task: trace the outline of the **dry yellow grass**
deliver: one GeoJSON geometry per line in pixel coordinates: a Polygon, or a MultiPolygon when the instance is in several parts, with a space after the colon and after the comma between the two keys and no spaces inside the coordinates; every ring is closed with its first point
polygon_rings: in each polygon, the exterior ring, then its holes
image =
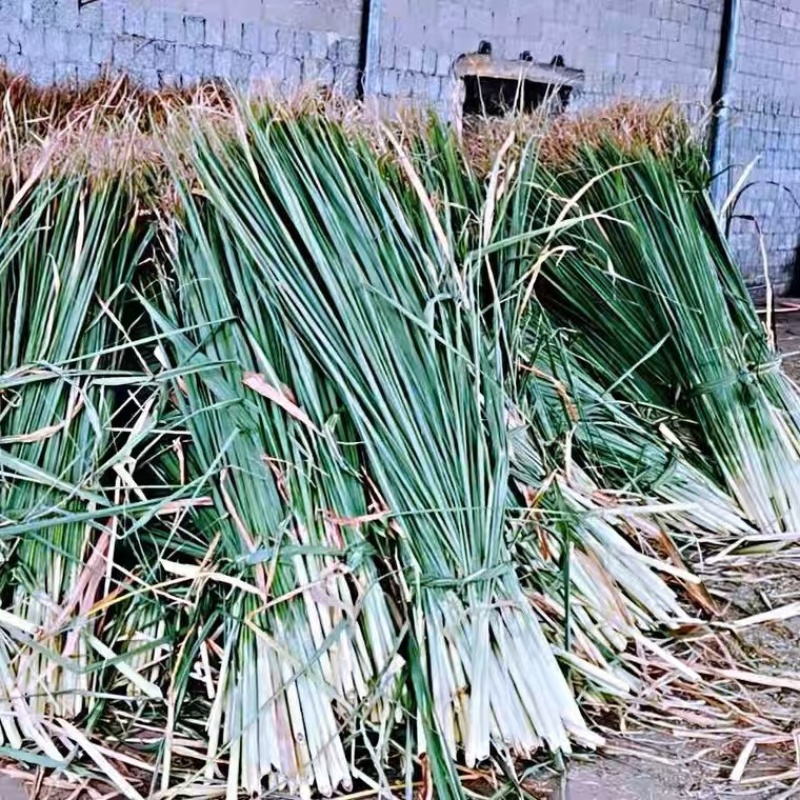
{"type": "MultiPolygon", "coordinates": [[[[227,87],[211,81],[189,89],[149,90],[124,77],[115,79],[107,77],[79,86],[37,87],[26,78],[0,69],[0,97],[4,103],[0,124],[0,172],[29,172],[43,155],[54,168],[87,170],[93,173],[157,171],[163,164],[163,137],[168,131],[178,129],[190,120],[204,119],[212,124],[229,125],[237,99],[227,87]]],[[[539,142],[540,159],[568,167],[582,145],[591,145],[605,139],[634,156],[643,149],[666,155],[697,141],[699,133],[691,127],[681,106],[672,102],[621,101],[592,111],[548,119],[541,115],[512,116],[505,118],[467,118],[459,131],[469,160],[480,174],[488,173],[500,148],[513,130],[518,147],[534,138],[539,142]]],[[[312,112],[336,120],[371,141],[382,152],[391,152],[382,130],[386,125],[400,141],[411,139],[428,124],[428,113],[410,107],[394,112],[389,119],[375,103],[359,103],[315,86],[305,86],[288,97],[263,86],[251,95],[251,103],[270,105],[276,115],[288,117],[312,112]]]]}

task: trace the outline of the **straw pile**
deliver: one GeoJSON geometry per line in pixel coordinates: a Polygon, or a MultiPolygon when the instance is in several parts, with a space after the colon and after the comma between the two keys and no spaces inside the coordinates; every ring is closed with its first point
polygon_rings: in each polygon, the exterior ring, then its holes
{"type": "Polygon", "coordinates": [[[434,119],[401,129],[310,101],[287,106],[169,98],[157,107],[150,95],[120,117],[122,85],[111,85],[83,113],[67,114],[64,98],[6,90],[0,196],[0,593],[0,737],[4,756],[74,776],[98,771],[127,797],[213,796],[280,792],[409,791],[419,779],[443,798],[463,795],[459,765],[512,765],[535,756],[603,745],[592,720],[636,695],[652,675],[680,665],[668,637],[715,610],[692,569],[700,544],[719,550],[756,531],[776,536],[797,528],[798,399],[758,321],[702,191],[703,159],[674,112],[619,109],[612,121],[521,139],[508,135],[481,171],[467,146],[434,119]],[[90,153],[63,156],[65,143],[95,145],[99,134],[114,155],[99,167],[90,153]]]}

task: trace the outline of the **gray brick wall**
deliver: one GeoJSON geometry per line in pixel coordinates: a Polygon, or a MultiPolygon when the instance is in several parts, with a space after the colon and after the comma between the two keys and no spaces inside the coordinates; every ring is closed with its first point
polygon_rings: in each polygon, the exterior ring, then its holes
{"type": "Polygon", "coordinates": [[[671,96],[690,101],[705,101],[709,97],[719,39],[722,0],[508,0],[499,3],[494,0],[385,0],[385,12],[381,30],[381,84],[385,95],[419,97],[437,104],[447,111],[455,88],[447,78],[454,56],[476,50],[480,39],[491,40],[494,55],[513,59],[527,49],[536,60],[549,61],[556,53],[563,56],[568,64],[586,70],[586,86],[578,102],[586,106],[617,96],[661,97],[671,96]],[[421,82],[408,78],[408,73],[424,76],[421,82]]]}
{"type": "MultiPolygon", "coordinates": [[[[78,9],[78,0],[0,0],[0,62],[41,82],[92,78],[105,69],[130,73],[150,85],[188,85],[207,77],[225,78],[244,85],[268,80],[287,90],[303,81],[318,81],[352,95],[356,85],[363,0],[97,0],[78,9]]],[[[459,86],[452,74],[452,62],[461,53],[474,51],[481,39],[491,40],[496,55],[513,58],[528,49],[535,59],[546,61],[560,53],[568,65],[585,69],[586,85],[572,105],[587,108],[619,97],[676,98],[698,119],[708,107],[719,43],[722,0],[383,0],[378,74],[372,84],[387,102],[429,103],[450,116],[460,103],[459,86]]],[[[731,183],[752,158],[760,157],[737,212],[758,219],[769,258],[770,275],[784,289],[794,271],[800,226],[800,0],[744,0],[732,129],[724,150],[732,166],[731,183]]],[[[759,241],[753,221],[741,218],[733,222],[732,241],[748,280],[764,283],[759,241]]]]}
{"type": "Polygon", "coordinates": [[[733,165],[731,176],[732,183],[753,159],[759,159],[749,176],[750,186],[742,195],[735,212],[745,218],[734,220],[731,232],[733,245],[745,274],[756,284],[763,283],[763,263],[758,236],[763,236],[772,280],[778,289],[799,288],[790,286],[795,276],[800,245],[800,3],[796,0],[745,0],[739,42],[738,65],[734,85],[734,116],[726,153],[728,162],[733,165]]]}
{"type": "Polygon", "coordinates": [[[77,0],[0,0],[0,60],[13,71],[26,73],[39,83],[98,77],[104,71],[128,73],[154,88],[169,85],[188,86],[206,78],[219,78],[243,85],[266,80],[288,90],[307,79],[353,91],[358,60],[361,8],[359,0],[328,0],[323,3],[310,0],[162,0],[96,0],[79,8],[77,0]]]}

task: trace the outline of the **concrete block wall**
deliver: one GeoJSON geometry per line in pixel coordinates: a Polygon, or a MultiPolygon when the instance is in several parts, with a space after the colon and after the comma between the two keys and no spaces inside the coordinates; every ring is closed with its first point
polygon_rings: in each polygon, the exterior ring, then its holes
{"type": "Polygon", "coordinates": [[[732,123],[725,160],[732,165],[729,183],[733,185],[750,162],[759,158],[748,178],[748,186],[734,212],[742,218],[732,220],[731,239],[741,267],[750,282],[756,286],[764,284],[764,267],[759,237],[763,236],[770,277],[777,291],[798,290],[800,239],[800,2],[796,0],[744,0],[738,48],[737,70],[735,74],[732,123]]]}
{"type": "Polygon", "coordinates": [[[709,98],[719,39],[721,0],[552,0],[510,0],[500,3],[490,0],[385,0],[385,12],[382,22],[380,63],[382,92],[388,96],[417,98],[448,107],[453,87],[447,79],[453,59],[462,53],[476,51],[480,40],[490,40],[495,56],[514,59],[527,50],[535,60],[549,62],[554,55],[563,55],[567,65],[586,70],[586,85],[577,103],[586,107],[616,96],[659,97],[672,96],[695,102],[709,98]]]}
{"type": "MultiPolygon", "coordinates": [[[[677,98],[696,119],[708,109],[718,52],[723,0],[372,0],[381,4],[378,73],[371,83],[385,100],[433,105],[450,117],[458,108],[460,88],[452,73],[453,60],[462,53],[475,51],[480,40],[490,40],[497,56],[514,58],[527,49],[536,60],[547,61],[557,54],[586,73],[585,87],[572,103],[574,108],[588,108],[620,97],[677,98]]],[[[45,84],[68,79],[90,79],[105,69],[130,73],[151,86],[188,85],[204,78],[224,78],[243,85],[269,81],[287,90],[304,81],[317,81],[353,95],[357,81],[363,8],[361,0],[95,0],[79,8],[78,0],[0,0],[0,62],[45,84]]],[[[794,274],[800,230],[800,0],[744,0],[732,129],[724,150],[731,164],[731,186],[744,165],[761,156],[737,211],[759,221],[769,259],[770,276],[784,290],[794,274]]],[[[732,243],[749,283],[764,284],[759,238],[752,221],[740,218],[733,223],[732,243]]]]}
{"type": "MultiPolygon", "coordinates": [[[[564,57],[566,64],[586,71],[585,87],[572,103],[572,108],[589,108],[620,97],[673,98],[683,103],[690,117],[698,121],[708,113],[718,57],[723,0],[510,0],[500,3],[490,0],[386,0],[381,33],[380,84],[383,95],[433,103],[447,114],[458,101],[457,86],[450,76],[450,66],[459,53],[476,51],[480,40],[490,40],[495,55],[513,59],[528,50],[535,60],[548,61],[557,54],[564,57]]],[[[760,160],[749,176],[753,184],[743,195],[730,231],[733,249],[748,282],[756,291],[766,283],[760,236],[764,236],[768,275],[778,292],[790,290],[800,253],[800,0],[743,0],[731,133],[725,145],[731,189],[747,164],[757,156],[760,160]]]]}
{"type": "Polygon", "coordinates": [[[354,92],[360,48],[361,0],[330,0],[324,3],[300,0],[95,0],[79,7],[78,0],[0,0],[0,61],[13,71],[28,74],[39,83],[92,79],[106,70],[129,73],[150,87],[189,86],[203,79],[220,78],[242,85],[268,81],[288,90],[307,80],[337,86],[347,93],[354,92]]]}

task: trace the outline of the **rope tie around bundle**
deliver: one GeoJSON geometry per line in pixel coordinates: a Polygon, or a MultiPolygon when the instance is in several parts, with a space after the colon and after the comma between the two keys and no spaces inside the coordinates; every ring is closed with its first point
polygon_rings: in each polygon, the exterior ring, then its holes
{"type": "Polygon", "coordinates": [[[756,385],[759,379],[778,372],[782,363],[782,359],[778,358],[749,367],[745,367],[737,371],[732,371],[715,380],[697,383],[689,386],[689,396],[695,398],[710,394],[719,394],[737,386],[750,387],[756,385]]]}

